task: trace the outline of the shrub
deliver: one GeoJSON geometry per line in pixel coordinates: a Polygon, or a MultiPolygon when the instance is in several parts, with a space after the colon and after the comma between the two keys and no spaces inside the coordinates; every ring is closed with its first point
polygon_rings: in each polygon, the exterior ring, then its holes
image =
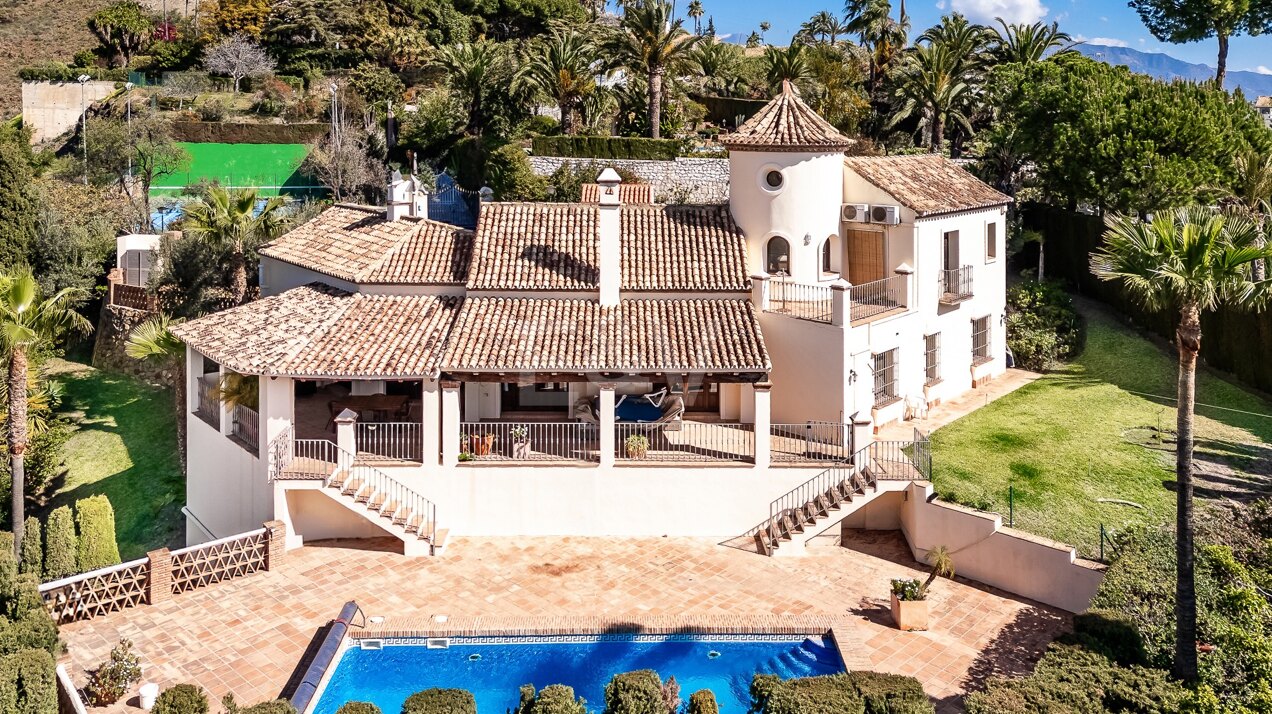
{"type": "Polygon", "coordinates": [[[710,690],[705,689],[694,692],[690,697],[688,707],[688,714],[719,714],[719,708],[714,693],[710,690]]]}
{"type": "Polygon", "coordinates": [[[523,150],[517,145],[507,144],[491,152],[487,158],[485,170],[486,183],[493,191],[496,199],[502,201],[534,201],[541,200],[546,196],[547,180],[535,174],[528,158],[523,150]]]}
{"type": "Polygon", "coordinates": [[[37,578],[43,574],[43,547],[40,521],[32,516],[25,519],[25,524],[23,540],[20,551],[21,555],[20,572],[34,574],[37,578]]]}
{"type": "Polygon", "coordinates": [[[537,156],[546,156],[619,160],[673,160],[683,152],[684,145],[683,141],[672,139],[656,139],[637,137],[540,136],[532,139],[533,153],[537,156]]]}
{"type": "Polygon", "coordinates": [[[337,709],[336,714],[382,714],[381,708],[372,703],[356,701],[347,702],[337,709]]]}
{"type": "Polygon", "coordinates": [[[287,700],[282,699],[262,702],[252,706],[244,708],[240,708],[232,705],[232,698],[227,702],[232,706],[226,706],[227,711],[231,714],[297,714],[295,707],[287,700]]]}
{"type": "Polygon", "coordinates": [[[1091,650],[1105,655],[1122,666],[1148,664],[1143,638],[1136,628],[1136,621],[1128,615],[1110,610],[1094,609],[1074,617],[1074,640],[1091,650]]]}
{"type": "Polygon", "coordinates": [[[861,671],[783,681],[771,675],[756,675],[751,684],[752,711],[761,714],[933,714],[934,708],[916,678],[904,676],[861,671]]]}
{"type": "Polygon", "coordinates": [[[853,683],[845,674],[787,680],[773,688],[759,712],[763,714],[864,714],[864,704],[853,683]]]}
{"type": "Polygon", "coordinates": [[[1075,355],[1080,349],[1081,341],[1080,319],[1069,294],[1055,284],[1030,281],[1010,287],[1007,293],[1007,342],[1019,366],[1036,371],[1051,369],[1075,355]]]}
{"type": "Polygon", "coordinates": [[[912,677],[883,673],[859,671],[848,673],[863,701],[866,714],[919,714],[925,712],[932,712],[933,708],[919,681],[912,677]]]}
{"type": "Polygon", "coordinates": [[[30,609],[13,618],[0,618],[0,655],[10,655],[33,649],[43,650],[54,656],[60,654],[61,648],[56,624],[42,608],[30,609]]]}
{"type": "Polygon", "coordinates": [[[116,539],[114,512],[109,500],[103,493],[76,501],[75,505],[76,521],[79,537],[77,555],[77,565],[81,573],[109,566],[119,564],[121,560],[116,539]]]}
{"type": "Polygon", "coordinates": [[[470,692],[460,689],[452,689],[432,688],[413,694],[403,703],[402,714],[476,714],[476,705],[474,697],[470,692]]]}
{"type": "MultiPolygon", "coordinates": [[[[208,698],[202,688],[194,684],[183,683],[164,690],[157,698],[150,714],[207,714],[209,710],[208,698]]],[[[342,711],[337,714],[347,714],[342,711]]]]}
{"type": "Polygon", "coordinates": [[[521,703],[516,714],[588,714],[586,703],[582,698],[576,698],[573,688],[565,685],[548,685],[536,695],[533,685],[524,685],[521,689],[521,703]]]}
{"type": "Polygon", "coordinates": [[[596,183],[599,174],[606,168],[614,168],[624,183],[640,183],[640,178],[630,171],[619,166],[609,167],[604,162],[585,161],[565,162],[546,178],[552,191],[550,198],[553,202],[576,203],[581,200],[582,184],[596,183]]]}
{"type": "Polygon", "coordinates": [[[198,106],[198,113],[201,120],[207,122],[223,122],[228,113],[228,108],[225,102],[218,98],[212,98],[207,100],[198,106]]]}
{"type": "Polygon", "coordinates": [[[606,686],[604,714],[665,714],[667,710],[664,704],[661,680],[655,671],[649,669],[616,674],[606,686]]]}
{"type": "Polygon", "coordinates": [[[58,711],[55,663],[53,656],[47,652],[32,649],[0,657],[0,712],[7,714],[51,714],[58,711]]]}
{"type": "Polygon", "coordinates": [[[77,543],[71,509],[65,505],[55,509],[50,513],[46,523],[44,569],[44,577],[46,581],[59,579],[76,573],[77,543]]]}
{"type": "Polygon", "coordinates": [[[107,706],[114,703],[124,696],[132,685],[141,679],[141,671],[138,658],[132,651],[131,641],[122,638],[119,644],[111,650],[109,660],[90,674],[85,690],[89,704],[93,706],[107,706]]]}
{"type": "Polygon", "coordinates": [[[20,79],[29,81],[74,82],[79,75],[88,74],[92,80],[122,82],[127,80],[128,74],[127,70],[122,68],[112,69],[106,69],[94,67],[71,67],[61,62],[51,61],[39,65],[21,68],[19,72],[20,79]]]}
{"type": "Polygon", "coordinates": [[[526,133],[533,135],[553,135],[559,133],[560,129],[560,122],[551,116],[543,115],[534,115],[529,118],[526,123],[525,128],[526,133]]]}

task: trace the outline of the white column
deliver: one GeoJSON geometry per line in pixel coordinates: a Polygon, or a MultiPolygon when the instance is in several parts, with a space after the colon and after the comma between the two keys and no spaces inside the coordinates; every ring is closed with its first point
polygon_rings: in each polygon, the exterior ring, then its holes
{"type": "Polygon", "coordinates": [[[460,431],[461,427],[460,416],[460,383],[456,381],[444,381],[440,383],[441,389],[441,424],[442,466],[454,466],[458,464],[460,445],[460,431]]]}
{"type": "MultiPolygon", "coordinates": [[[[232,432],[233,410],[231,406],[223,400],[220,399],[218,394],[218,406],[220,414],[220,433],[224,436],[229,436],[232,432]]],[[[218,373],[218,380],[217,384],[218,388],[224,383],[224,379],[227,374],[232,373],[221,366],[218,373]]]]}
{"type": "Polygon", "coordinates": [[[771,455],[771,430],[770,401],[772,384],[768,382],[761,382],[753,385],[752,393],[753,398],[755,450],[754,459],[756,468],[766,468],[770,465],[771,455]]]}
{"type": "Polygon", "coordinates": [[[752,298],[755,309],[760,312],[768,311],[769,307],[770,293],[769,286],[769,277],[766,275],[757,275],[751,276],[752,290],[752,298]]]}
{"type": "Polygon", "coordinates": [[[422,381],[421,408],[422,431],[421,460],[426,465],[434,465],[439,464],[441,443],[440,404],[441,397],[437,380],[428,379],[422,381]]]}
{"type": "Polygon", "coordinates": [[[851,283],[840,279],[831,285],[832,297],[832,326],[846,326],[851,324],[851,283]]]}
{"type": "Polygon", "coordinates": [[[902,307],[913,307],[918,304],[917,298],[912,292],[915,283],[914,278],[915,270],[907,264],[904,263],[894,271],[896,275],[904,276],[904,288],[901,292],[901,296],[903,301],[902,307]]]}
{"type": "Polygon", "coordinates": [[[202,374],[203,356],[193,348],[187,345],[186,350],[185,378],[186,384],[186,414],[194,414],[197,410],[198,398],[198,381],[202,374]]]}
{"type": "Polygon", "coordinates": [[[600,466],[605,467],[614,467],[616,454],[615,433],[615,385],[611,383],[600,384],[599,407],[599,415],[600,421],[599,432],[600,466]]]}
{"type": "Polygon", "coordinates": [[[356,436],[356,426],[358,419],[358,414],[350,409],[344,409],[334,420],[336,427],[336,439],[337,447],[346,454],[357,455],[356,436]]]}

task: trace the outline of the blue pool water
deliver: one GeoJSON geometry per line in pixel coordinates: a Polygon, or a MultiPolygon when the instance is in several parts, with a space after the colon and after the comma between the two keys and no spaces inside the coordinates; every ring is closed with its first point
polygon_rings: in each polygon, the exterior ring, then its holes
{"type": "Polygon", "coordinates": [[[532,682],[538,690],[550,684],[568,684],[598,712],[604,707],[604,687],[613,674],[640,669],[655,669],[664,681],[674,674],[685,702],[691,693],[704,688],[714,691],[722,714],[745,714],[749,706],[749,685],[755,673],[768,673],[790,678],[844,672],[844,666],[831,641],[816,637],[754,636],[615,636],[563,638],[451,638],[449,649],[428,649],[421,640],[406,644],[387,644],[381,650],[365,650],[353,645],[342,654],[314,712],[318,714],[332,714],[346,701],[368,701],[377,704],[385,714],[397,714],[408,695],[432,687],[467,689],[474,694],[479,714],[503,714],[517,705],[519,686],[532,682]]]}

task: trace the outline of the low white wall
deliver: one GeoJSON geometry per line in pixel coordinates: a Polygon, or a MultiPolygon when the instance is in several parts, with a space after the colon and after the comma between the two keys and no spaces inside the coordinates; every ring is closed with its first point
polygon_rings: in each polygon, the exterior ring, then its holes
{"type": "Polygon", "coordinates": [[[82,88],[78,82],[41,82],[25,81],[22,85],[22,119],[24,127],[32,128],[32,143],[38,143],[55,138],[75,126],[80,119],[85,104],[89,105],[112,94],[117,83],[108,81],[87,81],[82,88]]]}
{"type": "Polygon", "coordinates": [[[530,156],[530,162],[535,173],[542,176],[550,175],[563,165],[590,164],[624,169],[639,177],[642,182],[653,185],[656,201],[671,203],[693,203],[710,204],[727,202],[729,195],[729,160],[725,158],[677,158],[671,161],[655,160],[621,160],[530,156]]]}
{"type": "Polygon", "coordinates": [[[1102,579],[1104,570],[1099,564],[1078,559],[1072,547],[1002,526],[1001,515],[977,511],[934,500],[933,486],[926,482],[916,482],[909,487],[899,510],[900,524],[916,560],[924,563],[928,550],[943,545],[949,549],[958,575],[1075,613],[1086,610],[1102,579]]]}

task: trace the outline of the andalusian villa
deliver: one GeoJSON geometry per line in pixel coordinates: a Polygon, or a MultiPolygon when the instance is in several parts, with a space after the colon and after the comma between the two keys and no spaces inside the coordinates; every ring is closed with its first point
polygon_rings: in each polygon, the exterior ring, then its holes
{"type": "Polygon", "coordinates": [[[903,443],[874,441],[874,431],[991,380],[1005,370],[1005,197],[941,156],[848,157],[851,143],[787,89],[724,142],[730,150],[730,199],[726,205],[656,205],[649,192],[606,169],[578,204],[482,202],[475,232],[428,220],[414,179],[393,181],[388,207],[336,205],[261,250],[261,299],[178,326],[188,354],[188,540],[194,544],[282,520],[293,545],[312,539],[395,535],[408,555],[436,553],[450,535],[733,536],[767,554],[798,553],[804,540],[874,499],[893,497],[927,472],[925,436],[903,443]],[[256,403],[222,403],[217,384],[230,373],[258,378],[256,403]]]}

